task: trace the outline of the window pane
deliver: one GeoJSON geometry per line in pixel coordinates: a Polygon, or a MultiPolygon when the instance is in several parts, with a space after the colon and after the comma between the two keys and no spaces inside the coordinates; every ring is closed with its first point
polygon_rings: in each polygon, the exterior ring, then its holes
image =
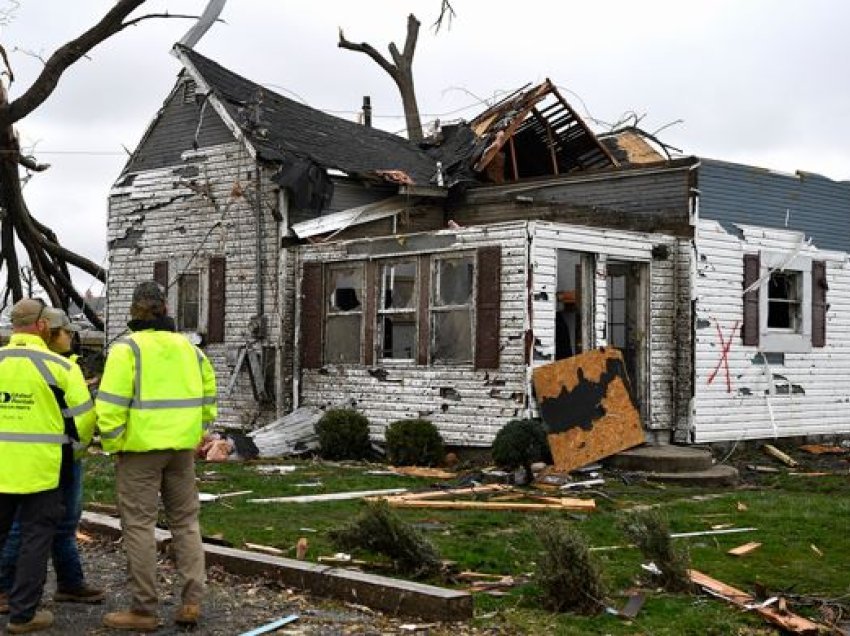
{"type": "Polygon", "coordinates": [[[328,273],[329,307],[330,312],[341,312],[357,310],[361,308],[362,292],[362,266],[354,266],[353,267],[337,268],[330,269],[328,273]]]}
{"type": "Polygon", "coordinates": [[[768,285],[768,313],[767,324],[768,328],[785,329],[792,329],[798,332],[801,327],[801,303],[802,273],[798,271],[772,272],[768,285]]]}
{"type": "Polygon", "coordinates": [[[434,346],[433,357],[434,361],[469,362],[472,358],[471,333],[471,317],[468,309],[434,312],[434,346]]]}
{"type": "Polygon", "coordinates": [[[416,339],[416,323],[414,314],[386,314],[381,319],[383,324],[382,333],[382,358],[413,359],[414,355],[416,339]]]}
{"type": "Polygon", "coordinates": [[[200,281],[198,273],[186,273],[179,276],[178,287],[178,328],[186,331],[198,329],[199,319],[200,295],[200,281]]]}
{"type": "Polygon", "coordinates": [[[474,264],[472,257],[441,259],[437,261],[437,288],[435,296],[435,306],[460,305],[468,304],[471,300],[473,286],[474,264]]]}
{"type": "Polygon", "coordinates": [[[326,322],[325,361],[329,363],[360,363],[360,344],[361,340],[360,315],[355,315],[344,315],[328,316],[326,322]]]}
{"type": "Polygon", "coordinates": [[[407,309],[415,307],[414,298],[416,271],[416,264],[412,262],[385,265],[383,269],[384,291],[384,308],[407,309]]]}

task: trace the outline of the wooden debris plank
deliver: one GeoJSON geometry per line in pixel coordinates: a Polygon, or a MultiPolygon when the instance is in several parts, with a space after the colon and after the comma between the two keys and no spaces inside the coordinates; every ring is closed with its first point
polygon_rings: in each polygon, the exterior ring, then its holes
{"type": "Polygon", "coordinates": [[[567,472],[642,443],[646,440],[639,413],[629,393],[627,376],[621,352],[616,349],[603,347],[552,363],[536,367],[533,371],[533,383],[541,415],[549,431],[548,440],[556,470],[567,472]]]}
{"type": "Polygon", "coordinates": [[[533,511],[538,510],[582,510],[586,511],[595,509],[595,500],[570,499],[565,498],[559,504],[541,503],[506,502],[460,501],[429,500],[425,501],[415,500],[400,500],[388,499],[389,506],[399,508],[421,508],[467,510],[533,511]]]}
{"type": "Polygon", "coordinates": [[[388,495],[406,493],[407,489],[400,489],[393,489],[331,493],[316,495],[295,496],[253,499],[248,499],[248,503],[307,503],[327,501],[344,500],[388,495]]]}
{"type": "Polygon", "coordinates": [[[727,554],[734,556],[743,556],[752,552],[761,547],[762,543],[758,542],[748,542],[727,551],[727,554]]]}
{"type": "MultiPolygon", "coordinates": [[[[820,633],[823,627],[818,624],[798,615],[791,613],[783,613],[771,607],[757,607],[752,609],[768,621],[792,633],[804,635],[812,635],[820,633]]],[[[696,570],[688,570],[691,581],[702,588],[719,595],[730,602],[740,607],[744,607],[755,600],[752,596],[696,570]]]]}
{"type": "Polygon", "coordinates": [[[283,550],[270,546],[246,542],[244,545],[246,549],[247,549],[273,555],[280,555],[285,554],[283,550]]]}
{"type": "Polygon", "coordinates": [[[401,500],[418,500],[433,499],[450,496],[463,495],[472,495],[484,493],[501,492],[508,492],[513,491],[512,487],[501,484],[488,484],[490,485],[475,486],[449,489],[407,493],[387,498],[398,501],[401,500]]]}
{"type": "Polygon", "coordinates": [[[847,454],[848,449],[838,446],[818,444],[808,444],[798,447],[803,451],[812,454],[820,455],[821,454],[847,454]]]}
{"type": "Polygon", "coordinates": [[[395,473],[408,476],[437,479],[453,479],[459,476],[455,473],[436,468],[413,466],[389,466],[389,470],[395,473]]]}
{"type": "Polygon", "coordinates": [[[793,468],[798,466],[798,462],[782,451],[770,444],[764,444],[763,448],[765,452],[788,466],[793,468]]]}

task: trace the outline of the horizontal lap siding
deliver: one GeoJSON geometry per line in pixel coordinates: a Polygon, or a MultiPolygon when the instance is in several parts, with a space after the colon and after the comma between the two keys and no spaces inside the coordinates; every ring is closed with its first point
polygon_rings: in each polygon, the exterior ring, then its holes
{"type": "MultiPolygon", "coordinates": [[[[175,166],[138,173],[130,184],[113,187],[109,200],[108,237],[110,248],[108,280],[109,300],[106,315],[108,341],[112,341],[125,330],[132,290],[136,283],[153,277],[155,262],[180,257],[193,259],[191,265],[205,269],[211,257],[223,256],[225,260],[225,343],[206,345],[205,350],[215,368],[220,396],[218,425],[248,428],[272,421],[275,413],[274,405],[261,406],[255,401],[247,372],[243,369],[230,396],[223,395],[232,374],[236,347],[251,341],[248,324],[257,311],[257,295],[255,217],[253,190],[256,165],[241,145],[234,143],[199,149],[199,158],[175,166]],[[190,178],[203,187],[209,186],[210,198],[218,204],[218,210],[205,198],[179,183],[186,166],[196,166],[198,174],[190,178]],[[249,196],[232,196],[237,182],[249,196]]],[[[265,309],[268,320],[267,344],[276,342],[279,336],[277,225],[266,207],[264,211],[264,277],[265,309]]],[[[276,194],[269,185],[263,195],[263,201],[276,201],[276,194]]],[[[170,266],[169,277],[173,282],[180,271],[170,266]]],[[[201,312],[206,311],[206,303],[202,303],[201,312]]]]}
{"type": "MultiPolygon", "coordinates": [[[[465,229],[457,232],[455,242],[447,251],[469,250],[488,245],[499,245],[501,249],[500,352],[499,368],[474,370],[471,365],[453,366],[379,365],[387,373],[384,380],[373,377],[364,365],[327,365],[320,370],[301,370],[301,404],[323,407],[348,403],[370,419],[372,436],[382,438],[385,427],[392,421],[422,416],[436,424],[447,443],[472,446],[489,445],[498,430],[509,420],[524,416],[526,407],[526,370],[523,350],[525,317],[526,223],[505,223],[465,229]]],[[[348,256],[345,243],[306,246],[299,249],[300,262],[330,262],[344,260],[362,260],[364,256],[348,256]]]]}
{"type": "Polygon", "coordinates": [[[805,435],[845,433],[850,431],[847,414],[850,397],[850,302],[850,271],[840,254],[819,252],[816,245],[800,250],[800,255],[826,261],[827,290],[826,346],[807,353],[785,353],[783,365],[770,365],[769,369],[753,360],[759,350],[754,346],[743,346],[739,331],[733,334],[728,360],[731,391],[727,391],[725,366],[720,368],[711,384],[709,378],[716,368],[722,354],[717,324],[727,341],[736,322],[743,322],[743,254],[761,249],[791,253],[800,246],[800,233],[745,226],[740,237],[728,233],[717,221],[700,221],[698,240],[695,362],[694,441],[699,442],[805,435]],[[788,383],[805,393],[765,394],[770,387],[782,387],[788,383]]]}
{"type": "Polygon", "coordinates": [[[554,354],[557,271],[557,249],[596,254],[594,326],[595,346],[604,346],[607,318],[606,265],[607,260],[630,260],[650,263],[650,339],[649,343],[650,367],[650,422],[646,423],[649,429],[671,429],[681,425],[687,416],[686,406],[677,408],[681,404],[686,405],[690,393],[688,365],[689,334],[688,289],[690,242],[664,235],[585,227],[543,222],[532,223],[533,322],[537,354],[534,365],[548,364],[554,354]],[[670,249],[667,260],[651,260],[651,252],[654,245],[665,245],[670,249]],[[680,306],[686,310],[676,312],[680,306]],[[678,271],[678,283],[674,279],[678,271]]]}

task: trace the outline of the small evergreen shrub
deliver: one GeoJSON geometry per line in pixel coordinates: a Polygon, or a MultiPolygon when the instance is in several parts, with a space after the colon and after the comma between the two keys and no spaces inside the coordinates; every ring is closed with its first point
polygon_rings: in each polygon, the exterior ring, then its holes
{"type": "Polygon", "coordinates": [[[372,450],[369,435],[369,425],[368,420],[365,416],[350,409],[332,409],[325,413],[316,425],[316,430],[319,440],[319,453],[322,458],[332,460],[352,459],[357,460],[369,458],[372,450]]]}
{"type": "Polygon", "coordinates": [[[537,419],[523,419],[509,421],[497,434],[494,440],[491,451],[494,462],[501,467],[512,470],[521,467],[525,468],[527,475],[531,476],[531,464],[540,461],[551,463],[552,459],[548,444],[546,430],[541,420],[537,419]]]}
{"type": "Polygon", "coordinates": [[[391,511],[386,501],[382,500],[367,502],[367,508],[359,517],[347,525],[330,531],[329,536],[334,546],[338,549],[348,551],[360,549],[381,554],[391,559],[397,572],[409,575],[424,576],[437,572],[441,567],[440,556],[433,544],[414,527],[404,521],[391,511]]]}
{"type": "Polygon", "coordinates": [[[393,464],[403,466],[435,466],[443,460],[445,454],[443,440],[435,425],[428,420],[420,419],[409,419],[392,422],[386,430],[386,449],[388,461],[393,464]]]}
{"type": "Polygon", "coordinates": [[[548,610],[559,612],[573,611],[579,614],[590,615],[597,614],[604,609],[607,591],[598,563],[589,550],[586,540],[573,525],[560,521],[546,521],[536,524],[535,531],[543,546],[544,552],[538,560],[534,580],[543,593],[542,603],[548,610]]]}
{"type": "Polygon", "coordinates": [[[654,563],[660,571],[660,575],[652,575],[653,581],[669,592],[692,592],[692,584],[689,578],[690,554],[684,545],[674,545],[666,518],[658,510],[650,509],[626,514],[620,521],[620,526],[629,541],[638,547],[646,559],[654,563]]]}

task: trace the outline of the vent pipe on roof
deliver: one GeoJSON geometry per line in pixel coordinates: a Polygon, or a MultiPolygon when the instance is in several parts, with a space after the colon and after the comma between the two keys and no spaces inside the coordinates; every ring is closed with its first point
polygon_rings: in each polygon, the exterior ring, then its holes
{"type": "Polygon", "coordinates": [[[372,127],[372,115],[371,100],[370,96],[364,96],[362,108],[363,112],[363,122],[365,127],[372,127]]]}

